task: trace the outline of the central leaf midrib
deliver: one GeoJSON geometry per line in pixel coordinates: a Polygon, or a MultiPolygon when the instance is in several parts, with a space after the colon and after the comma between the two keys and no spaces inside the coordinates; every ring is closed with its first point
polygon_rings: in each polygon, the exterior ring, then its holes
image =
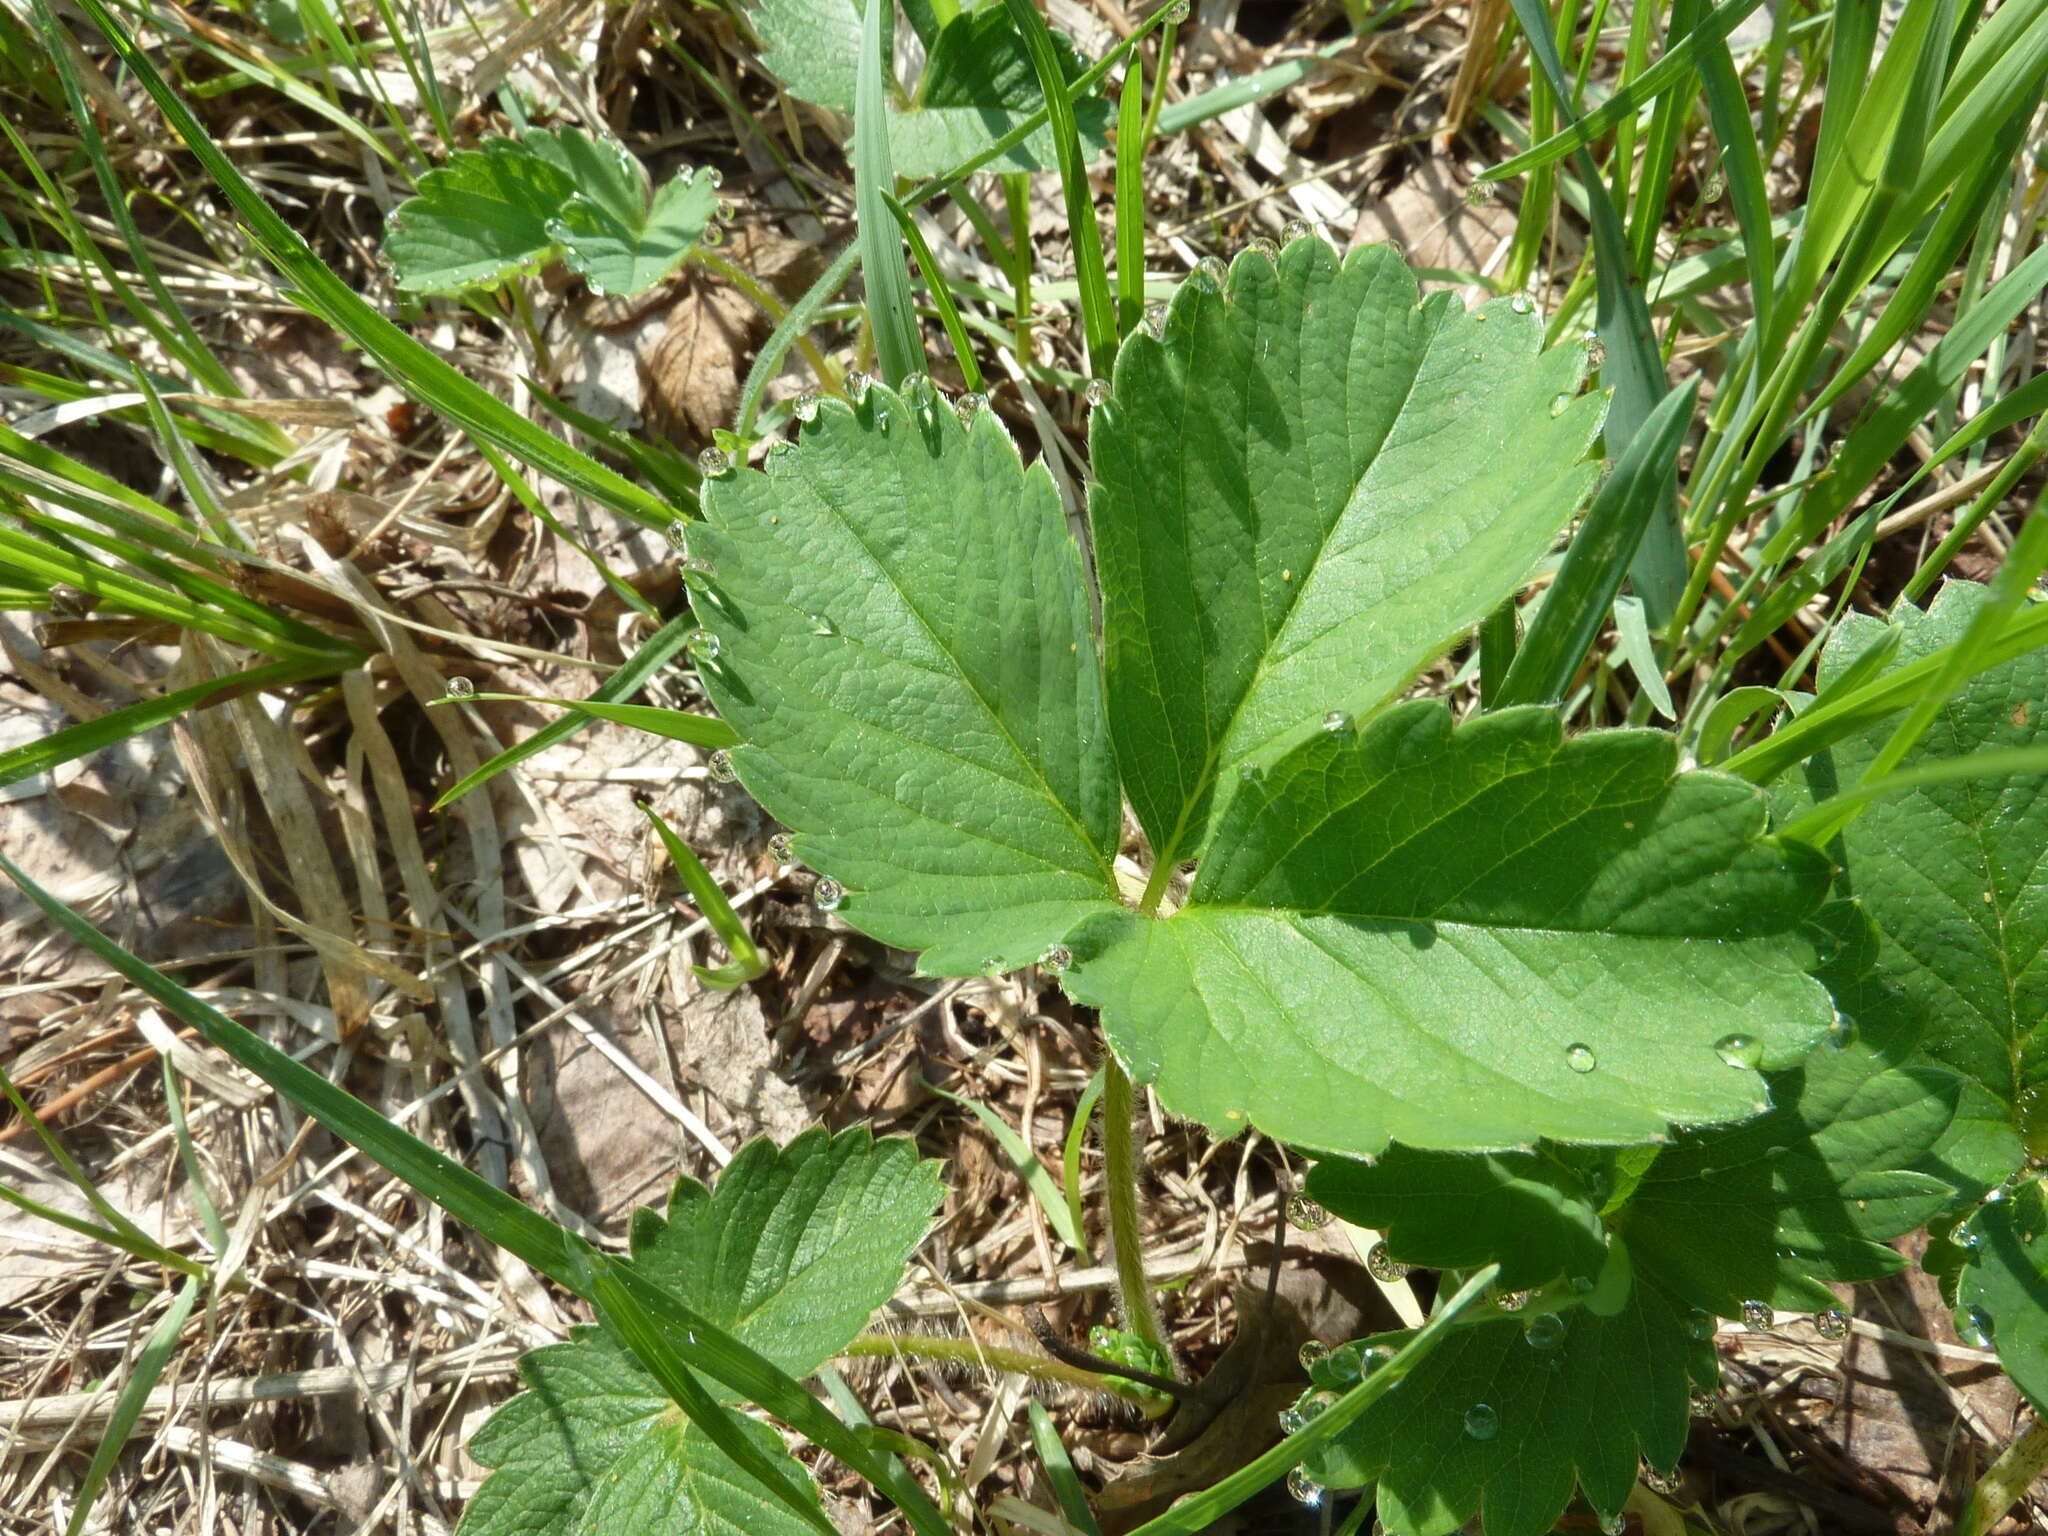
{"type": "MultiPolygon", "coordinates": [[[[1354,476],[1341,504],[1320,538],[1301,577],[1282,604],[1273,627],[1264,640],[1251,677],[1232,706],[1219,731],[1212,735],[1193,794],[1185,797],[1166,850],[1155,854],[1155,864],[1177,867],[1192,813],[1215,784],[1221,755],[1250,699],[1256,694],[1274,661],[1274,644],[1305,595],[1324,558],[1334,533],[1344,520],[1359,489],[1406,416],[1424,367],[1435,345],[1443,321],[1441,313],[1420,346],[1399,407],[1393,412],[1377,449],[1354,476]]],[[[1187,417],[1192,390],[1183,390],[1177,432],[1183,449],[1176,462],[1184,467],[1187,417]]],[[[1182,521],[1184,545],[1189,512],[1183,473],[1177,507],[1182,521]]],[[[1346,445],[1349,449],[1353,426],[1348,411],[1344,419],[1346,445]]],[[[1208,658],[1205,650],[1199,657],[1206,689],[1208,658]]],[[[1249,462],[1244,463],[1249,484],[1249,462]]]]}

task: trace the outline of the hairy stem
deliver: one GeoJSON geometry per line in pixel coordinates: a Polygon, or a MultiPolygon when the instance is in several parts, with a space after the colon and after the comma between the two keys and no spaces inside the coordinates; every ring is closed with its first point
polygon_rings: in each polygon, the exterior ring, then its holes
{"type": "Polygon", "coordinates": [[[1101,1110],[1106,1168],[1105,1183],[1111,1245],[1124,1328],[1171,1355],[1151,1295],[1145,1270],[1139,1218],[1139,1185],[1134,1131],[1134,1099],[1131,1081],[1113,1055],[1106,1055],[1101,1110]]]}
{"type": "Polygon", "coordinates": [[[891,1358],[899,1355],[915,1359],[1016,1373],[1037,1380],[1093,1391],[1105,1392],[1147,1405],[1148,1397],[1129,1381],[1106,1376],[1048,1356],[1013,1348],[986,1344],[971,1337],[915,1334],[871,1333],[861,1335],[839,1353],[846,1358],[891,1358]]]}

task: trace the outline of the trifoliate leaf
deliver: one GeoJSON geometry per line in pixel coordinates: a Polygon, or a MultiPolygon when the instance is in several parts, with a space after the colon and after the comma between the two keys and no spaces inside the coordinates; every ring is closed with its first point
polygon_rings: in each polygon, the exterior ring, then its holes
{"type": "MultiPolygon", "coordinates": [[[[894,168],[901,174],[920,177],[943,173],[988,147],[1044,104],[1044,96],[1028,53],[1005,9],[995,6],[957,16],[938,32],[911,107],[892,115],[889,137],[894,168]]],[[[1042,128],[990,165],[990,169],[1006,171],[1050,169],[1057,163],[1049,128],[1042,128]]],[[[1084,145],[1095,151],[1104,146],[1111,109],[1106,101],[1092,97],[1074,103],[1084,145]]],[[[1053,34],[1065,78],[1074,79],[1086,72],[1087,63],[1062,35],[1053,34]]]]}
{"type": "Polygon", "coordinates": [[[1580,347],[1540,351],[1544,323],[1522,298],[1467,312],[1446,293],[1419,301],[1416,277],[1390,247],[1363,247],[1340,261],[1322,241],[1296,239],[1275,262],[1241,254],[1221,288],[1200,274],[1175,293],[1161,340],[1136,332],[1118,352],[1112,400],[1092,417],[1092,521],[1101,594],[1111,723],[1128,796],[1162,864],[1200,856],[1245,764],[1269,766],[1335,710],[1360,715],[1379,707],[1519,586],[1590,490],[1596,470],[1582,458],[1602,419],[1601,397],[1576,398],[1585,363],[1580,347]]]}
{"type": "Polygon", "coordinates": [[[1418,700],[1392,708],[1363,728],[1317,732],[1234,799],[1183,910],[1163,920],[1119,910],[1090,919],[1070,936],[1069,992],[1101,1009],[1110,1044],[1172,1111],[1227,1130],[1249,1123],[1278,1138],[1330,1153],[1376,1154],[1392,1139],[1435,1149],[1504,1150],[1545,1138],[1608,1144],[1658,1137],[1670,1123],[1709,1123],[1751,1116],[1767,1105],[1758,1068],[1788,1067],[1824,1034],[1832,1015],[1826,992],[1803,972],[1812,948],[1797,929],[1826,891],[1828,865],[1809,850],[1765,838],[1765,801],[1754,787],[1712,772],[1677,773],[1673,741],[1657,732],[1612,731],[1563,740],[1556,715],[1537,708],[1497,712],[1455,730],[1443,704],[1418,700]]]}
{"type": "Polygon", "coordinates": [[[631,294],[651,287],[673,272],[697,243],[715,210],[715,174],[702,170],[678,175],[649,197],[646,172],[622,145],[569,130],[531,130],[520,139],[489,138],[478,151],[457,151],[448,164],[422,176],[417,195],[399,206],[386,229],[385,248],[401,288],[414,292],[450,293],[495,283],[558,253],[600,293],[631,294]]]}
{"type": "Polygon", "coordinates": [[[907,398],[876,384],[856,410],[827,401],[797,447],[705,484],[705,527],[692,530],[691,552],[716,566],[699,610],[721,649],[702,669],[707,692],[748,744],[731,755],[743,782],[795,835],[796,854],[845,889],[840,915],[889,944],[925,951],[919,964],[930,974],[961,975],[1034,963],[1081,918],[1117,901],[1112,865],[1121,824],[1080,559],[1045,469],[1026,470],[994,413],[976,412],[967,426],[926,388],[907,398]]]}
{"type": "MultiPolygon", "coordinates": [[[[791,1374],[805,1377],[853,1339],[894,1290],[942,1195],[937,1169],[903,1139],[874,1140],[863,1129],[832,1136],[817,1128],[781,1148],[761,1139],[741,1148],[712,1191],[687,1177],[676,1184],[665,1215],[639,1211],[632,1232],[634,1260],[644,1274],[791,1374]]],[[[618,1536],[622,1532],[673,1530],[716,1536],[780,1536],[810,1529],[712,1444],[620,1343],[598,1329],[581,1329],[570,1343],[535,1350],[520,1362],[527,1390],[496,1413],[470,1443],[471,1454],[494,1471],[465,1511],[461,1536],[618,1536]]],[[[810,1480],[770,1431],[742,1420],[741,1425],[802,1489],[810,1480]]]]}
{"type": "Polygon", "coordinates": [[[1970,1343],[1994,1345],[2009,1374],[2039,1414],[2048,1414],[2048,1181],[2037,1175],[2002,1188],[1974,1214],[1957,1234],[1967,1254],[1958,1289],[1956,1323],[1959,1335],[1970,1343]]]}
{"type": "MultiPolygon", "coordinates": [[[[814,1536],[813,1530],[712,1443],[619,1343],[596,1329],[580,1329],[573,1342],[532,1351],[520,1363],[527,1390],[498,1411],[472,1438],[468,1451],[492,1472],[464,1509],[459,1536],[622,1536],[626,1533],[673,1531],[722,1536],[814,1536]]],[[[766,1426],[735,1416],[736,1423],[799,1489],[814,1493],[809,1475],[766,1426]]]]}
{"type": "Polygon", "coordinates": [[[1917,1170],[1947,1131],[1960,1083],[1952,1073],[1927,1065],[1902,1065],[1916,1031],[1874,968],[1880,948],[1866,918],[1848,903],[1834,903],[1820,915],[1830,962],[1818,971],[1839,1003],[1865,1019],[1860,1036],[1841,1035],[1790,1070],[1770,1075],[1772,1111],[1742,1125],[1688,1131],[1660,1153],[1613,1222],[1626,1237],[1638,1269],[1654,1271],[1673,1294],[1722,1316],[1739,1317],[1744,1300],[1760,1300],[1779,1308],[1825,1309],[1835,1304],[1826,1284],[1867,1280],[1895,1272],[1906,1262],[1885,1241],[1919,1226],[1946,1205],[1951,1193],[1942,1179],[1917,1170]]]}
{"type": "MultiPolygon", "coordinates": [[[[2021,1162],[2023,1137],[2048,1154],[2048,948],[2048,774],[2032,773],[1930,784],[1882,797],[1865,807],[1836,845],[1844,892],[1858,898],[1886,940],[1879,967],[1927,1020],[1922,1050],[1962,1074],[1970,1083],[1941,1158],[1960,1184],[1982,1191],[2021,1162]]],[[[2048,652],[2035,651],[1969,679],[1898,766],[1905,772],[1991,750],[2040,744],[2048,695],[2048,652]]],[[[1895,634],[1900,638],[1887,672],[1958,640],[1988,593],[1977,585],[1950,582],[1926,612],[1904,608],[1892,625],[1851,614],[1822,659],[1823,685],[1842,674],[1865,651],[1895,634]]],[[[1856,784],[1897,723],[1894,718],[1806,764],[1806,789],[1817,799],[1856,784]]]]}
{"type": "Polygon", "coordinates": [[[1656,1283],[1638,1278],[1618,1316],[1600,1318],[1583,1308],[1488,1320],[1457,1332],[1306,1467],[1315,1480],[1339,1489],[1378,1481],[1378,1518],[1393,1536],[1441,1536],[1482,1513],[1486,1536],[1539,1536],[1551,1530],[1579,1484],[1596,1510],[1619,1512],[1636,1482],[1639,1457],[1664,1470],[1674,1466],[1686,1442],[1691,1386],[1716,1377],[1710,1330],[1656,1283]]]}
{"type": "Polygon", "coordinates": [[[396,209],[386,225],[383,248],[401,290],[443,295],[498,282],[549,257],[556,243],[546,227],[577,189],[560,168],[517,140],[492,136],[477,150],[456,151],[445,165],[423,174],[415,194],[396,209]]]}
{"type": "Polygon", "coordinates": [[[1372,1163],[1340,1158],[1315,1163],[1306,1182],[1309,1195],[1334,1214],[1356,1224],[1383,1231],[1393,1259],[1429,1268],[1476,1268],[1496,1261],[1502,1266],[1497,1284],[1511,1290],[1540,1285],[1563,1276],[1592,1277],[1602,1269],[1607,1246],[1598,1206],[1578,1174],[1553,1157],[1531,1153],[1469,1156],[1431,1152],[1395,1145],[1372,1163]]]}

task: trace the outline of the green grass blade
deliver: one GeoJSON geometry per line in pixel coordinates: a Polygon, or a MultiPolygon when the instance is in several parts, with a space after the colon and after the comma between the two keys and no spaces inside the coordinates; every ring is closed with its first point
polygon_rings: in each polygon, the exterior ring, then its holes
{"type": "MultiPolygon", "coordinates": [[[[1292,88],[1324,67],[1326,62],[1356,48],[1355,35],[1327,43],[1307,54],[1234,78],[1175,102],[1159,105],[1155,98],[1155,129],[1162,136],[1171,137],[1237,109],[1261,103],[1292,88]]],[[[1172,11],[1170,4],[1161,10],[1172,11]]]]}
{"type": "Polygon", "coordinates": [[[606,721],[710,750],[740,745],[740,735],[720,718],[657,706],[606,703],[596,700],[576,700],[558,697],[505,694],[478,694],[471,697],[478,701],[515,701],[555,705],[590,719],[606,721]]]}
{"type": "Polygon", "coordinates": [[[597,688],[590,699],[569,705],[574,712],[550,723],[519,744],[501,752],[460,780],[437,800],[434,809],[441,809],[510,767],[576,733],[591,719],[605,717],[597,713],[599,707],[616,706],[635,695],[656,672],[681,652],[688,637],[696,627],[695,616],[686,612],[662,627],[597,688]]]}
{"type": "Polygon", "coordinates": [[[183,1329],[204,1289],[198,1276],[187,1277],[140,1351],[116,1399],[91,1460],[73,1496],[76,1501],[66,1528],[66,1536],[80,1535],[155,1386],[173,1357],[183,1329]]]}
{"type": "Polygon", "coordinates": [[[1079,136],[1077,119],[1050,30],[1032,0],[1005,0],[1009,13],[1028,50],[1045,96],[1069,222],[1090,371],[1094,377],[1107,377],[1116,352],[1118,336],[1102,238],[1079,136]]]}
{"type": "Polygon", "coordinates": [[[1661,401],[1601,487],[1523,641],[1493,707],[1563,699],[1581,663],[1607,621],[1646,524],[1673,493],[1676,459],[1692,417],[1697,378],[1661,401]]]}
{"type": "Polygon", "coordinates": [[[0,754],[0,786],[6,786],[60,764],[98,752],[179,717],[190,710],[254,692],[280,688],[336,670],[332,663],[296,660],[276,662],[195,684],[79,723],[0,754]]]}
{"type": "Polygon", "coordinates": [[[1035,1398],[1027,1401],[1030,1432],[1034,1446],[1066,1522],[1084,1536],[1103,1536],[1091,1512],[1086,1489],[1047,1411],[1035,1398]]]}
{"type": "Polygon", "coordinates": [[[1775,283],[1775,248],[1771,233],[1771,211],[1763,156],[1750,115],[1749,99],[1739,76],[1725,38],[1716,38],[1701,49],[1699,69],[1728,190],[1741,232],[1749,276],[1752,313],[1750,324],[1759,332],[1769,332],[1770,309],[1775,283]]]}
{"type": "Polygon", "coordinates": [[[1979,751],[1957,758],[1940,760],[1915,768],[1861,779],[1856,785],[1815,805],[1813,809],[1778,829],[1778,835],[1825,848],[1856,811],[1887,795],[1943,783],[2036,775],[2048,770],[2048,746],[1979,751]]]}
{"type": "Polygon", "coordinates": [[[1083,1228],[1079,1227],[1051,1174],[1024,1139],[990,1107],[972,1099],[948,1091],[926,1081],[923,1085],[940,1097],[969,1111],[996,1142],[1014,1172],[1025,1184],[1062,1241],[1076,1254],[1088,1253],[1083,1228]]]}
{"type": "Polygon", "coordinates": [[[768,966],[721,887],[689,845],[684,842],[644,798],[639,805],[651,823],[701,914],[728,949],[733,963],[722,968],[692,966],[699,979],[721,990],[744,984],[763,974],[768,966]]]}
{"type": "Polygon", "coordinates": [[[1144,307],[1145,204],[1142,174],[1145,144],[1144,83],[1140,61],[1134,58],[1127,70],[1120,95],[1115,157],[1116,310],[1119,338],[1126,337],[1142,322],[1144,307]]]}
{"type": "Polygon", "coordinates": [[[968,391],[978,393],[983,390],[983,379],[958,308],[947,281],[911,212],[893,196],[884,194],[887,206],[896,219],[926,284],[947,334],[968,391]]]}
{"type": "Polygon", "coordinates": [[[1690,76],[1701,49],[1724,38],[1757,7],[1762,0],[1728,0],[1665,52],[1657,62],[1574,123],[1519,154],[1482,172],[1480,180],[1492,181],[1527,172],[1556,161],[1598,139],[1690,76]]]}
{"type": "Polygon", "coordinates": [[[892,385],[923,369],[924,356],[896,223],[888,204],[895,184],[888,137],[887,63],[897,0],[872,0],[864,9],[857,75],[853,159],[858,220],[857,240],[866,289],[869,325],[882,375],[892,385]]]}
{"type": "Polygon", "coordinates": [[[1200,1493],[1183,1499],[1166,1513],[1138,1527],[1131,1536],[1200,1536],[1212,1523],[1284,1475],[1310,1453],[1336,1437],[1410,1373],[1440,1343],[1461,1316],[1481,1300],[1498,1272],[1498,1265],[1490,1265],[1472,1276],[1393,1356],[1306,1425],[1246,1465],[1200,1493]]]}
{"type": "MultiPolygon", "coordinates": [[[[1062,1162],[1064,1197],[1074,1229],[1084,1234],[1086,1230],[1081,1196],[1082,1184],[1081,1159],[1096,1103],[1105,1089],[1106,1071],[1098,1066],[1076,1105],[1063,1147],[1062,1162]]],[[[1085,1255],[1091,1251],[1084,1246],[1076,1250],[1085,1255]]]]}
{"type": "MultiPolygon", "coordinates": [[[[1608,351],[1601,379],[1614,390],[1605,430],[1610,454],[1624,454],[1669,389],[1663,363],[1621,219],[1589,154],[1582,148],[1573,152],[1586,192],[1594,240],[1598,331],[1608,351]]],[[[1659,625],[1676,609],[1688,572],[1686,549],[1673,498],[1655,509],[1641,536],[1630,573],[1652,624],[1659,625]]],[[[1512,8],[1568,122],[1571,118],[1569,87],[1541,0],[1511,0],[1512,8]]]]}
{"type": "Polygon", "coordinates": [[[100,0],[80,0],[82,9],[238,212],[263,255],[286,276],[290,298],[347,336],[415,399],[441,413],[463,430],[502,449],[617,512],[655,527],[665,526],[673,514],[658,498],[532,423],[472,381],[435,352],[386,319],[329,269],[219,148],[135,40],[100,0]]]}

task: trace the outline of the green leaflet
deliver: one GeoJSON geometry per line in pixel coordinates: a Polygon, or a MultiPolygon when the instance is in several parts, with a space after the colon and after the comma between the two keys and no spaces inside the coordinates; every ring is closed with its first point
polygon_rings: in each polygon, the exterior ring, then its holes
{"type": "Polygon", "coordinates": [[[1825,892],[1829,868],[1808,850],[1765,838],[1765,800],[1755,788],[1711,771],[1679,774],[1669,736],[1621,730],[1563,740],[1556,715],[1535,707],[1501,711],[1454,730],[1442,704],[1417,700],[1388,710],[1361,730],[1318,731],[1235,798],[1183,910],[1163,921],[1120,909],[1091,918],[1071,935],[1070,993],[1100,1008],[1111,1044],[1173,1111],[1230,1130],[1248,1121],[1271,1135],[1322,1151],[1375,1155],[1392,1139],[1435,1149],[1494,1150],[1552,1139],[1613,1144],[1661,1136],[1669,1125],[1742,1119],[1768,1106],[1757,1069],[1790,1066],[1823,1034],[1832,1015],[1826,992],[1803,972],[1812,951],[1797,929],[1825,892]]]}
{"type": "MultiPolygon", "coordinates": [[[[875,1141],[863,1129],[830,1136],[816,1128],[781,1148],[761,1139],[742,1148],[711,1191],[690,1178],[677,1182],[664,1215],[647,1208],[635,1214],[631,1243],[637,1267],[710,1320],[796,1376],[806,1376],[855,1337],[895,1288],[943,1193],[936,1168],[903,1139],[875,1141]]],[[[673,1400],[620,1343],[599,1329],[582,1329],[567,1343],[531,1352],[520,1364],[527,1391],[499,1410],[470,1443],[473,1456],[494,1471],[463,1514],[461,1536],[507,1536],[541,1530],[615,1536],[619,1531],[686,1530],[713,1536],[778,1536],[812,1529],[746,1475],[677,1409],[673,1400]]],[[[768,1428],[740,1420],[741,1427],[807,1491],[809,1478],[768,1428]]]]}
{"type": "MultiPolygon", "coordinates": [[[[894,170],[912,177],[940,175],[986,149],[1044,103],[1031,61],[1002,6],[966,6],[932,35],[923,72],[907,102],[891,102],[888,139],[894,170]]],[[[750,13],[765,46],[763,61],[792,96],[849,116],[853,113],[862,8],[855,0],[759,0],[750,13]]],[[[1056,164],[1050,133],[1043,128],[987,167],[996,171],[1045,170],[1056,164]]],[[[1075,104],[1085,143],[1093,150],[1104,148],[1111,111],[1107,101],[1092,98],[1075,104]]],[[[1065,37],[1055,34],[1067,78],[1081,76],[1088,64],[1065,37]]]]}
{"type": "Polygon", "coordinates": [[[1636,1481],[1640,1456],[1657,1468],[1672,1468],[1684,1447],[1691,1387],[1716,1378],[1712,1344],[1695,1333],[1686,1307],[1655,1283],[1639,1275],[1618,1315],[1602,1318],[1581,1307],[1554,1314],[1554,1324],[1516,1315],[1478,1323],[1454,1333],[1400,1385],[1306,1467],[1326,1486],[1351,1487],[1378,1481],[1378,1517],[1394,1536],[1442,1536],[1482,1512],[1487,1536],[1537,1536],[1550,1531],[1579,1483],[1596,1509],[1618,1513],[1636,1481]]]}
{"type": "Polygon", "coordinates": [[[600,293],[631,294],[653,286],[678,267],[701,237],[715,210],[715,173],[700,170],[675,177],[650,195],[645,172],[622,146],[569,129],[529,131],[519,139],[487,138],[479,149],[454,152],[447,164],[421,176],[417,194],[399,206],[388,223],[383,247],[403,290],[422,293],[451,293],[495,283],[559,254],[600,293]]]}
{"type": "Polygon", "coordinates": [[[964,975],[1031,964],[1082,918],[1116,903],[1112,861],[1121,824],[1079,555],[1043,467],[1026,471],[996,417],[981,411],[965,427],[928,386],[904,396],[876,384],[856,409],[827,401],[797,447],[768,458],[765,472],[739,471],[707,481],[691,548],[716,566],[714,589],[698,606],[720,641],[719,660],[700,669],[712,701],[748,743],[731,756],[745,785],[796,835],[798,854],[847,889],[842,915],[885,942],[917,951],[928,974],[964,975]]]}
{"type": "Polygon", "coordinates": [[[1405,1263],[1432,1268],[1474,1268],[1499,1259],[1501,1288],[1512,1290],[1542,1285],[1563,1276],[1597,1276],[1606,1258],[1607,1240],[1599,1218],[1599,1205],[1583,1176],[1553,1156],[1533,1153],[1468,1156],[1422,1151],[1396,1144],[1372,1163],[1340,1158],[1325,1159],[1311,1167],[1307,1193],[1339,1218],[1384,1232],[1391,1256],[1405,1263]]]}
{"type": "Polygon", "coordinates": [[[2000,1191],[1961,1228],[1959,1239],[1967,1245],[1967,1258],[1959,1281],[1956,1320],[1959,1333],[1966,1341],[1992,1343],[2015,1383],[2039,1413],[2048,1414],[2048,1185],[2039,1174],[2000,1191]]]}
{"type": "MultiPolygon", "coordinates": [[[[2022,1137],[2033,1137],[2035,1150],[2048,1150],[2048,907],[2048,775],[2033,774],[1930,785],[1880,798],[1865,809],[1832,849],[1842,867],[1842,891],[1857,898],[1885,938],[1879,971],[1925,1020],[1924,1053],[1967,1079],[1965,1095],[1941,1159],[1959,1186],[1980,1191],[1999,1182],[2022,1158],[2022,1137]]],[[[1983,751],[2038,744],[2048,692],[2048,653],[2037,650],[1974,677],[1952,698],[1899,767],[1902,772],[1983,751]]],[[[1958,639],[1987,595],[1985,588],[1960,582],[1946,585],[1926,613],[1905,608],[1890,626],[1857,614],[1849,616],[1821,661],[1823,687],[1873,645],[1896,633],[1901,640],[1886,672],[1909,664],[1958,639]]],[[[1814,758],[1804,769],[1807,789],[1816,799],[1852,786],[1889,736],[1893,719],[1814,758]]]]}
{"type": "Polygon", "coordinates": [[[1245,763],[1271,764],[1331,712],[1376,709],[1519,586],[1585,497],[1596,471],[1582,459],[1601,422],[1601,398],[1577,398],[1585,357],[1577,346],[1541,352],[1542,323],[1523,300],[1495,302],[1469,314],[1444,294],[1419,302],[1416,278],[1390,247],[1363,247],[1339,262],[1323,242],[1294,240],[1275,264],[1254,252],[1239,256],[1223,289],[1199,276],[1175,294],[1161,341],[1137,332],[1119,351],[1111,400],[1090,422],[1095,484],[1090,511],[1101,588],[1110,715],[1128,796],[1162,864],[1201,855],[1245,763]]]}

